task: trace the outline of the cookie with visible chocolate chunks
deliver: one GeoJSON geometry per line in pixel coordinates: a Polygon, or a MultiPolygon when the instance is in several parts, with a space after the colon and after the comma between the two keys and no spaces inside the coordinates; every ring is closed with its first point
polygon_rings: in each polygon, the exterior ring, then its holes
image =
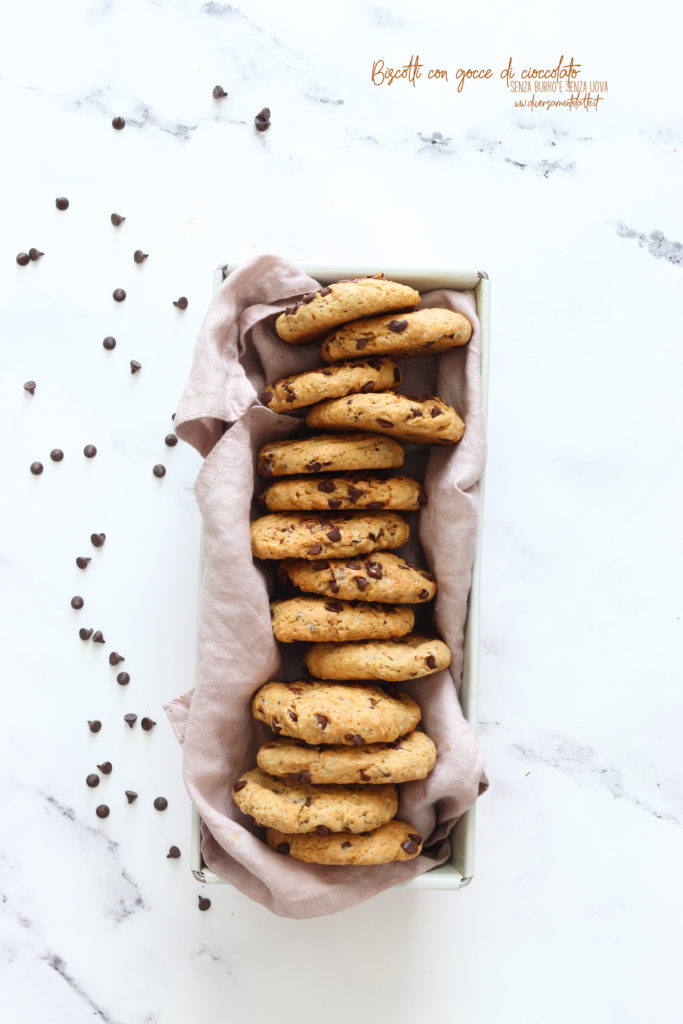
{"type": "Polygon", "coordinates": [[[310,437],[271,442],[263,446],[259,451],[257,467],[259,475],[266,477],[295,474],[396,468],[403,464],[405,456],[404,448],[395,440],[371,432],[349,434],[320,434],[310,437]]]}
{"type": "Polygon", "coordinates": [[[397,316],[381,316],[347,324],[326,338],[321,349],[324,360],[330,363],[361,356],[388,354],[403,357],[428,355],[441,352],[466,344],[471,339],[472,325],[465,316],[448,309],[427,308],[397,316]]]}
{"type": "Polygon", "coordinates": [[[358,833],[373,829],[392,819],[396,813],[398,802],[396,787],[391,784],[364,786],[313,786],[305,783],[275,778],[256,767],[241,775],[233,786],[232,797],[237,806],[260,826],[274,828],[290,833],[316,833],[323,835],[338,832],[358,833]]]}
{"type": "Polygon", "coordinates": [[[414,626],[414,614],[410,608],[387,605],[334,600],[315,596],[303,596],[272,602],[270,606],[274,634],[277,640],[286,643],[299,642],[345,641],[375,638],[394,638],[408,634],[414,626]]]}
{"type": "Polygon", "coordinates": [[[396,282],[384,280],[382,273],[378,275],[337,282],[304,295],[299,301],[286,309],[275,321],[275,330],[279,337],[288,343],[303,344],[318,340],[335,327],[358,318],[395,310],[412,309],[420,303],[420,293],[414,289],[396,282]]]}
{"type": "Polygon", "coordinates": [[[341,600],[352,600],[406,604],[423,603],[431,600],[436,592],[436,583],[434,575],[426,570],[419,569],[401,557],[389,552],[376,552],[362,558],[283,561],[278,568],[278,575],[282,580],[287,579],[295,586],[308,593],[315,593],[341,600]]]}
{"type": "Polygon", "coordinates": [[[450,648],[441,640],[412,634],[395,640],[313,644],[309,647],[303,661],[313,676],[327,680],[380,680],[384,682],[404,681],[429,675],[448,667],[451,660],[450,648]]]}
{"type": "Polygon", "coordinates": [[[359,746],[381,742],[392,742],[414,730],[421,719],[421,710],[412,698],[398,690],[388,693],[376,685],[358,683],[310,682],[298,681],[293,683],[269,682],[258,690],[252,700],[252,712],[255,718],[270,726],[276,734],[299,739],[311,744],[342,744],[346,746],[359,746]]]}
{"type": "Polygon", "coordinates": [[[423,839],[411,824],[394,819],[372,831],[358,834],[335,833],[325,836],[314,834],[289,834],[273,829],[267,830],[267,844],[276,852],[304,862],[325,865],[374,865],[414,859],[422,852],[423,839]]]}
{"type": "Polygon", "coordinates": [[[341,557],[400,547],[409,537],[410,529],[405,520],[396,512],[338,512],[328,514],[308,512],[271,513],[252,522],[250,527],[252,551],[255,556],[262,559],[303,558],[310,559],[337,555],[341,557]]]}
{"type": "Polygon", "coordinates": [[[261,401],[275,412],[282,413],[309,406],[326,399],[340,397],[353,393],[364,393],[383,390],[400,385],[403,375],[396,363],[387,358],[372,358],[363,360],[348,361],[286,377],[268,386],[261,397],[261,401]]]}
{"type": "Polygon", "coordinates": [[[421,485],[414,479],[403,476],[392,476],[383,479],[369,474],[347,474],[343,476],[332,476],[321,479],[316,477],[298,477],[276,481],[265,488],[262,497],[267,508],[272,511],[297,510],[351,510],[360,509],[375,510],[379,509],[417,511],[427,504],[427,497],[421,485]]]}
{"type": "Polygon", "coordinates": [[[426,395],[419,399],[387,391],[376,394],[356,394],[337,399],[332,399],[311,407],[306,418],[307,425],[314,428],[341,430],[371,430],[390,435],[409,443],[435,444],[446,445],[459,441],[464,433],[465,425],[452,407],[438,397],[426,395]]]}

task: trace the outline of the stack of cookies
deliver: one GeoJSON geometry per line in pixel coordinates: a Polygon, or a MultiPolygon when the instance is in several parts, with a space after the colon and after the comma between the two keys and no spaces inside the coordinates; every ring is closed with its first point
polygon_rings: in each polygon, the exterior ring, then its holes
{"type": "Polygon", "coordinates": [[[422,710],[406,693],[377,685],[427,676],[450,665],[450,651],[442,640],[415,634],[413,606],[432,601],[437,590],[435,577],[394,552],[408,541],[410,528],[400,511],[418,512],[428,500],[420,482],[396,473],[405,460],[404,444],[455,444],[465,427],[454,408],[432,394],[413,399],[394,390],[404,377],[395,359],[433,354],[468,342],[472,326],[464,316],[447,309],[417,309],[420,292],[378,276],[334,283],[309,294],[276,318],[277,335],[290,345],[320,341],[325,366],[269,384],[261,401],[278,413],[307,407],[306,424],[320,433],[264,445],[258,456],[258,474],[270,480],[261,498],[269,512],[251,523],[252,552],[258,559],[279,559],[278,580],[301,593],[271,602],[274,635],[280,643],[307,642],[304,664],[315,681],[268,682],[253,697],[252,713],[276,734],[258,751],[257,766],[243,774],[233,786],[233,801],[265,829],[269,847],[297,859],[320,864],[375,864],[417,857],[423,840],[410,824],[396,820],[399,783],[426,778],[437,760],[434,744],[418,727],[422,710]]]}

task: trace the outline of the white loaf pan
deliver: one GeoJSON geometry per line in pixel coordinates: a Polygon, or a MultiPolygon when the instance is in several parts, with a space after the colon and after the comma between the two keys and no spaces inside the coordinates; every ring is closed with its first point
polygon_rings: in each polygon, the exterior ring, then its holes
{"type": "MultiPolygon", "coordinates": [[[[482,337],[481,373],[482,380],[482,400],[485,415],[487,407],[490,316],[490,280],[484,271],[437,268],[432,269],[383,265],[384,277],[413,287],[422,292],[442,288],[457,290],[474,290],[482,337]]],[[[477,727],[479,643],[479,616],[484,486],[484,475],[479,482],[480,509],[477,542],[464,638],[464,657],[460,701],[464,716],[476,732],[477,727]]],[[[451,833],[451,853],[449,861],[402,884],[402,888],[441,890],[457,890],[469,885],[474,874],[475,807],[473,807],[458,820],[451,833]]],[[[303,271],[324,285],[341,279],[376,274],[376,266],[315,264],[300,266],[303,271]]],[[[199,813],[192,807],[191,868],[194,878],[203,883],[225,884],[222,879],[205,866],[202,857],[199,813]]],[[[221,264],[214,272],[214,294],[237,265],[221,264]]],[[[204,567],[200,563],[200,585],[204,567]]]]}

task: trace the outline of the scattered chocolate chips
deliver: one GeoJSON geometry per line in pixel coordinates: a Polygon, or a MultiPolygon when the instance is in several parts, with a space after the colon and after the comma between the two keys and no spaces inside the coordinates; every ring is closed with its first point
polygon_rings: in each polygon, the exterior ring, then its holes
{"type": "Polygon", "coordinates": [[[96,733],[100,731],[102,726],[101,721],[97,720],[89,720],[88,723],[89,728],[92,733],[96,733]]]}
{"type": "Polygon", "coordinates": [[[84,557],[80,556],[76,558],[76,565],[81,569],[85,569],[90,561],[91,561],[91,557],[84,557]]]}
{"type": "Polygon", "coordinates": [[[170,433],[166,435],[164,441],[165,445],[169,447],[174,447],[178,442],[178,436],[174,433],[170,433]]]}
{"type": "Polygon", "coordinates": [[[269,128],[271,123],[270,118],[271,115],[270,108],[265,107],[255,115],[254,122],[256,129],[261,132],[265,131],[269,128]]]}
{"type": "Polygon", "coordinates": [[[181,856],[181,851],[177,846],[173,845],[170,846],[168,854],[166,856],[167,859],[179,859],[181,856]]]}
{"type": "Polygon", "coordinates": [[[436,658],[432,655],[429,655],[425,660],[427,666],[431,669],[435,669],[437,666],[436,658]]]}
{"type": "Polygon", "coordinates": [[[166,798],[162,797],[158,797],[154,799],[153,807],[159,811],[164,811],[168,806],[168,802],[166,798]]]}
{"type": "Polygon", "coordinates": [[[79,637],[84,641],[89,640],[93,634],[93,629],[88,629],[83,627],[79,629],[79,637]]]}
{"type": "Polygon", "coordinates": [[[362,576],[354,577],[354,581],[358,589],[362,591],[366,589],[369,584],[368,579],[362,576]]]}
{"type": "Polygon", "coordinates": [[[198,906],[200,911],[207,911],[211,906],[211,901],[209,898],[198,896],[198,906]]]}
{"type": "Polygon", "coordinates": [[[128,713],[123,716],[124,720],[132,730],[137,720],[137,715],[133,713],[128,713]]]}
{"type": "Polygon", "coordinates": [[[110,810],[106,804],[102,804],[97,806],[96,811],[97,818],[104,819],[109,816],[110,810]]]}
{"type": "Polygon", "coordinates": [[[31,464],[30,468],[30,472],[34,475],[40,475],[43,471],[43,465],[40,461],[36,461],[31,464]]]}
{"type": "Polygon", "coordinates": [[[109,656],[108,660],[110,665],[115,666],[120,662],[125,661],[125,658],[115,651],[112,651],[109,656]]]}
{"type": "Polygon", "coordinates": [[[346,841],[341,844],[341,849],[346,849],[350,848],[352,844],[351,843],[350,841],[346,841]]]}
{"type": "Polygon", "coordinates": [[[97,449],[95,445],[89,444],[84,447],[83,452],[86,458],[91,458],[95,457],[97,453],[97,449]]]}
{"type": "Polygon", "coordinates": [[[125,216],[120,215],[117,213],[112,213],[110,218],[111,222],[114,226],[118,226],[126,220],[125,216]]]}
{"type": "Polygon", "coordinates": [[[141,369],[141,364],[136,360],[131,360],[130,362],[131,374],[135,374],[139,370],[141,369]]]}
{"type": "Polygon", "coordinates": [[[134,262],[138,264],[143,263],[147,259],[149,254],[144,253],[142,250],[138,249],[133,253],[134,262]]]}
{"type": "Polygon", "coordinates": [[[282,842],[275,847],[276,852],[284,855],[288,855],[290,851],[290,844],[286,842],[282,842]]]}
{"type": "Polygon", "coordinates": [[[96,788],[100,783],[100,779],[98,775],[91,773],[86,778],[86,783],[88,787],[92,788],[96,788]]]}
{"type": "Polygon", "coordinates": [[[45,254],[41,251],[35,248],[29,248],[29,257],[31,261],[36,261],[45,254]]]}
{"type": "Polygon", "coordinates": [[[50,453],[50,457],[52,461],[57,462],[61,462],[64,457],[64,452],[59,449],[53,449],[50,453]]]}
{"type": "Polygon", "coordinates": [[[362,737],[358,734],[346,734],[344,738],[347,741],[355,745],[363,745],[364,742],[362,737]]]}
{"type": "Polygon", "coordinates": [[[131,804],[137,799],[138,795],[135,791],[130,790],[126,790],[125,795],[129,804],[131,804]]]}
{"type": "Polygon", "coordinates": [[[157,723],[153,720],[148,717],[143,717],[141,721],[141,726],[144,731],[150,731],[155,727],[157,723]]]}
{"type": "Polygon", "coordinates": [[[324,825],[318,825],[315,830],[319,835],[326,836],[331,834],[331,829],[324,825]]]}
{"type": "Polygon", "coordinates": [[[339,527],[335,527],[327,532],[326,536],[330,542],[336,542],[340,541],[342,536],[339,527]]]}
{"type": "Polygon", "coordinates": [[[81,609],[84,605],[84,600],[79,594],[71,598],[71,604],[72,608],[77,609],[81,609]]]}
{"type": "Polygon", "coordinates": [[[94,533],[90,537],[92,545],[96,547],[101,547],[104,543],[107,536],[103,533],[98,534],[94,533]]]}
{"type": "Polygon", "coordinates": [[[113,336],[108,336],[104,338],[102,343],[105,350],[112,351],[116,346],[116,340],[113,336]]]}
{"type": "Polygon", "coordinates": [[[329,721],[327,717],[323,714],[315,713],[314,716],[317,725],[322,729],[328,728],[329,721]]]}
{"type": "Polygon", "coordinates": [[[130,675],[126,672],[121,672],[116,676],[118,685],[127,685],[130,681],[130,675]]]}
{"type": "Polygon", "coordinates": [[[112,772],[113,766],[111,762],[106,761],[101,764],[96,765],[102,774],[107,775],[112,772]]]}
{"type": "Polygon", "coordinates": [[[213,89],[212,94],[214,99],[220,99],[228,96],[228,94],[221,85],[216,85],[213,89]]]}
{"type": "Polygon", "coordinates": [[[16,262],[21,266],[26,266],[30,262],[30,258],[29,254],[24,252],[19,252],[16,257],[16,262]]]}
{"type": "Polygon", "coordinates": [[[185,310],[188,305],[188,300],[185,296],[181,296],[178,300],[173,300],[173,305],[177,308],[181,310],[185,310]]]}
{"type": "Polygon", "coordinates": [[[37,386],[35,381],[30,380],[25,382],[23,386],[26,391],[33,395],[37,386]]]}
{"type": "Polygon", "coordinates": [[[238,792],[242,790],[247,784],[247,780],[243,779],[239,779],[233,786],[233,791],[238,792]]]}
{"type": "Polygon", "coordinates": [[[126,123],[123,117],[119,116],[115,116],[112,121],[112,127],[116,130],[122,130],[125,126],[126,123]]]}
{"type": "Polygon", "coordinates": [[[94,643],[98,643],[103,644],[105,643],[105,639],[101,631],[97,629],[94,633],[92,638],[94,643]]]}
{"type": "Polygon", "coordinates": [[[420,837],[418,836],[418,841],[415,840],[412,835],[401,845],[403,850],[407,853],[412,855],[418,852],[419,847],[419,843],[420,837]]]}
{"type": "Polygon", "coordinates": [[[336,486],[332,480],[322,480],[317,486],[318,490],[324,493],[331,493],[336,490],[336,486]]]}
{"type": "Polygon", "coordinates": [[[64,197],[58,197],[55,201],[56,208],[61,211],[65,211],[69,206],[69,202],[68,198],[64,197]]]}
{"type": "Polygon", "coordinates": [[[388,325],[388,329],[393,333],[401,333],[407,328],[408,324],[408,320],[401,320],[395,319],[390,321],[388,325]]]}
{"type": "Polygon", "coordinates": [[[121,288],[116,288],[112,294],[113,299],[117,302],[121,302],[125,300],[126,296],[125,290],[121,288]]]}
{"type": "Polygon", "coordinates": [[[322,546],[319,542],[310,546],[308,550],[308,554],[312,556],[319,554],[322,550],[322,546]]]}
{"type": "Polygon", "coordinates": [[[153,467],[153,475],[158,478],[162,478],[165,475],[166,471],[165,467],[161,464],[158,464],[153,467]]]}

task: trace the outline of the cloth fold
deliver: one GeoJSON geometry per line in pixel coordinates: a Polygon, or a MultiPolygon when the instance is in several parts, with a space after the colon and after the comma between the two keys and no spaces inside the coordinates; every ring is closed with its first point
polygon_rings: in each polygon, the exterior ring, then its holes
{"type": "Polygon", "coordinates": [[[291,300],[321,285],[277,255],[256,257],[231,273],[210,304],[199,332],[189,377],[176,413],[175,431],[205,457],[194,487],[203,522],[203,573],[199,609],[195,688],[165,707],[183,751],[183,775],[188,792],[202,819],[202,856],[211,870],[277,914],[294,918],[314,917],[343,910],[449,859],[448,835],[454,823],[487,787],[482,754],[456,697],[462,670],[463,638],[478,522],[477,481],[483,472],[486,449],[479,366],[482,343],[472,293],[440,290],[423,295],[422,306],[444,306],[464,313],[474,325],[470,344],[435,357],[403,360],[404,393],[435,392],[456,407],[466,424],[465,436],[456,447],[411,448],[403,472],[424,479],[429,502],[420,514],[408,514],[413,536],[402,553],[436,572],[438,589],[433,612],[420,608],[420,629],[436,628],[453,651],[450,670],[398,685],[422,705],[422,726],[438,747],[437,766],[426,780],[401,784],[398,817],[411,823],[425,839],[424,852],[413,861],[370,867],[334,867],[303,864],[269,850],[258,827],[231,801],[232,784],[239,774],[254,764],[257,749],[272,734],[251,716],[250,699],[258,687],[271,679],[294,679],[290,651],[285,658],[273,636],[269,608],[273,569],[252,559],[249,529],[253,493],[262,487],[256,472],[256,452],[267,441],[288,437],[302,427],[301,415],[278,415],[258,401],[267,382],[323,364],[318,345],[290,346],[277,339],[272,323],[291,300]]]}

